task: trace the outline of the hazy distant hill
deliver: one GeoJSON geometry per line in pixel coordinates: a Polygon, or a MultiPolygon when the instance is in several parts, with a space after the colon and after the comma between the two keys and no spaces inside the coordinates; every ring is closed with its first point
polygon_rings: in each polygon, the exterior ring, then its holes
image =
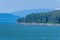
{"type": "Polygon", "coordinates": [[[23,17],[29,14],[33,13],[37,13],[50,11],[53,9],[32,9],[30,10],[26,10],[18,11],[10,13],[0,13],[0,22],[16,22],[16,19],[20,17],[23,17]]]}
{"type": "Polygon", "coordinates": [[[34,13],[39,13],[43,12],[52,11],[54,9],[32,9],[30,10],[24,10],[20,11],[12,12],[13,14],[18,16],[23,17],[29,14],[34,13]]]}
{"type": "Polygon", "coordinates": [[[19,17],[11,14],[5,13],[4,13],[0,13],[0,22],[16,22],[16,19],[19,17]]]}

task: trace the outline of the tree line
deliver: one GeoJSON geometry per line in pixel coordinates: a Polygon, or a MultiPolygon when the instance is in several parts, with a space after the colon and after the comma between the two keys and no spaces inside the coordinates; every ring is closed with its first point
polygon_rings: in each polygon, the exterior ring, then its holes
{"type": "Polygon", "coordinates": [[[18,22],[22,23],[20,22],[27,23],[60,23],[60,10],[55,10],[53,11],[41,13],[32,13],[26,16],[27,17],[18,18],[17,21],[18,22]]]}

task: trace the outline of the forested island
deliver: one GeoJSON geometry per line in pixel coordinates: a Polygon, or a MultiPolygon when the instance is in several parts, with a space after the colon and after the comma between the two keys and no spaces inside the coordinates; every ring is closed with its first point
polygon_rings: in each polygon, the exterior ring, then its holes
{"type": "Polygon", "coordinates": [[[32,13],[26,16],[27,17],[18,18],[17,21],[19,23],[31,23],[29,24],[34,23],[38,24],[41,23],[45,23],[56,24],[60,24],[60,10],[56,10],[47,12],[39,13],[32,13]]]}

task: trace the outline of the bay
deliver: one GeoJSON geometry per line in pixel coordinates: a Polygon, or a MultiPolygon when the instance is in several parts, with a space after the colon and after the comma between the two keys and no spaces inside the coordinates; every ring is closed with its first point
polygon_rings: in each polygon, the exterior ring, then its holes
{"type": "Polygon", "coordinates": [[[0,26],[0,40],[60,40],[60,26],[47,26],[41,25],[43,26],[37,25],[27,25],[17,24],[13,22],[10,23],[9,21],[8,23],[6,22],[2,23],[1,21],[0,26]]]}

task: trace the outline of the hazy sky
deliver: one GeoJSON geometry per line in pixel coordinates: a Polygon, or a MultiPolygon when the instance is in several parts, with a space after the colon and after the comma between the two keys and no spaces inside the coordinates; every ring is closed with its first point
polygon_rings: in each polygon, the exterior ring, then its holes
{"type": "Polygon", "coordinates": [[[0,12],[11,12],[19,10],[32,9],[38,9],[49,8],[56,9],[60,8],[60,0],[0,0],[0,12]]]}

